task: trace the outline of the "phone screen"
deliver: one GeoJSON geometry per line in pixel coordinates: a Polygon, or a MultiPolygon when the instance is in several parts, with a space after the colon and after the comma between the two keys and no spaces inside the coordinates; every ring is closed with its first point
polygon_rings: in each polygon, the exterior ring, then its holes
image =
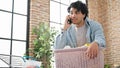
{"type": "Polygon", "coordinates": [[[68,24],[71,24],[72,23],[71,19],[68,19],[68,24]]]}

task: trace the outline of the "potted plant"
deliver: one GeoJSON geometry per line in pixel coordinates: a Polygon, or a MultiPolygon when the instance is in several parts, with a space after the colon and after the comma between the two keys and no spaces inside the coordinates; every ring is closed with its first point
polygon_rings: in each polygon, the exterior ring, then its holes
{"type": "Polygon", "coordinates": [[[56,34],[56,30],[53,29],[55,28],[51,28],[50,30],[49,24],[41,22],[38,27],[34,27],[32,33],[32,34],[36,35],[36,37],[33,41],[34,49],[33,50],[34,58],[42,62],[41,67],[39,68],[51,68],[51,64],[52,60],[51,61],[52,56],[52,52],[51,47],[53,45],[54,41],[54,37],[56,34]]]}
{"type": "Polygon", "coordinates": [[[105,64],[104,67],[105,68],[110,68],[110,65],[109,64],[105,64]]]}

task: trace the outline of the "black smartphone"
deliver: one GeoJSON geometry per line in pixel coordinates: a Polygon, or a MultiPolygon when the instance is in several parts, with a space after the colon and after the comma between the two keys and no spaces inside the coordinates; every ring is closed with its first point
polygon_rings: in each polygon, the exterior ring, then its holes
{"type": "Polygon", "coordinates": [[[69,18],[67,23],[70,24],[72,23],[72,20],[70,19],[69,18]]]}

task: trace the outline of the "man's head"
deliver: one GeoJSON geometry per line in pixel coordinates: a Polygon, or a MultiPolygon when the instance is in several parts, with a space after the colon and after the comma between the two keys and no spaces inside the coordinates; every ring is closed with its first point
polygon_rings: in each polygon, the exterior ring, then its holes
{"type": "Polygon", "coordinates": [[[84,16],[85,14],[84,21],[88,14],[88,9],[86,5],[87,4],[85,4],[80,1],[76,1],[76,2],[71,3],[67,10],[68,10],[68,13],[72,12],[70,11],[72,7],[73,8],[77,10],[77,12],[81,12],[84,16]]]}

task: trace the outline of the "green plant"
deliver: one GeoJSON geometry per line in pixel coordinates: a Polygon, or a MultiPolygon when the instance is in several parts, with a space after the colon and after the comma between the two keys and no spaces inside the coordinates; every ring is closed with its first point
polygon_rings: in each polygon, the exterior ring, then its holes
{"type": "Polygon", "coordinates": [[[104,67],[105,68],[110,68],[110,65],[109,64],[105,64],[104,67]]]}
{"type": "Polygon", "coordinates": [[[40,23],[38,27],[34,27],[32,33],[37,36],[36,37],[33,41],[34,49],[33,48],[34,57],[38,60],[42,62],[41,68],[51,68],[51,63],[52,59],[51,61],[52,56],[52,52],[51,47],[53,45],[54,41],[54,37],[56,34],[56,30],[55,30],[52,28],[51,30],[48,24],[41,22],[43,23],[40,23]]]}

